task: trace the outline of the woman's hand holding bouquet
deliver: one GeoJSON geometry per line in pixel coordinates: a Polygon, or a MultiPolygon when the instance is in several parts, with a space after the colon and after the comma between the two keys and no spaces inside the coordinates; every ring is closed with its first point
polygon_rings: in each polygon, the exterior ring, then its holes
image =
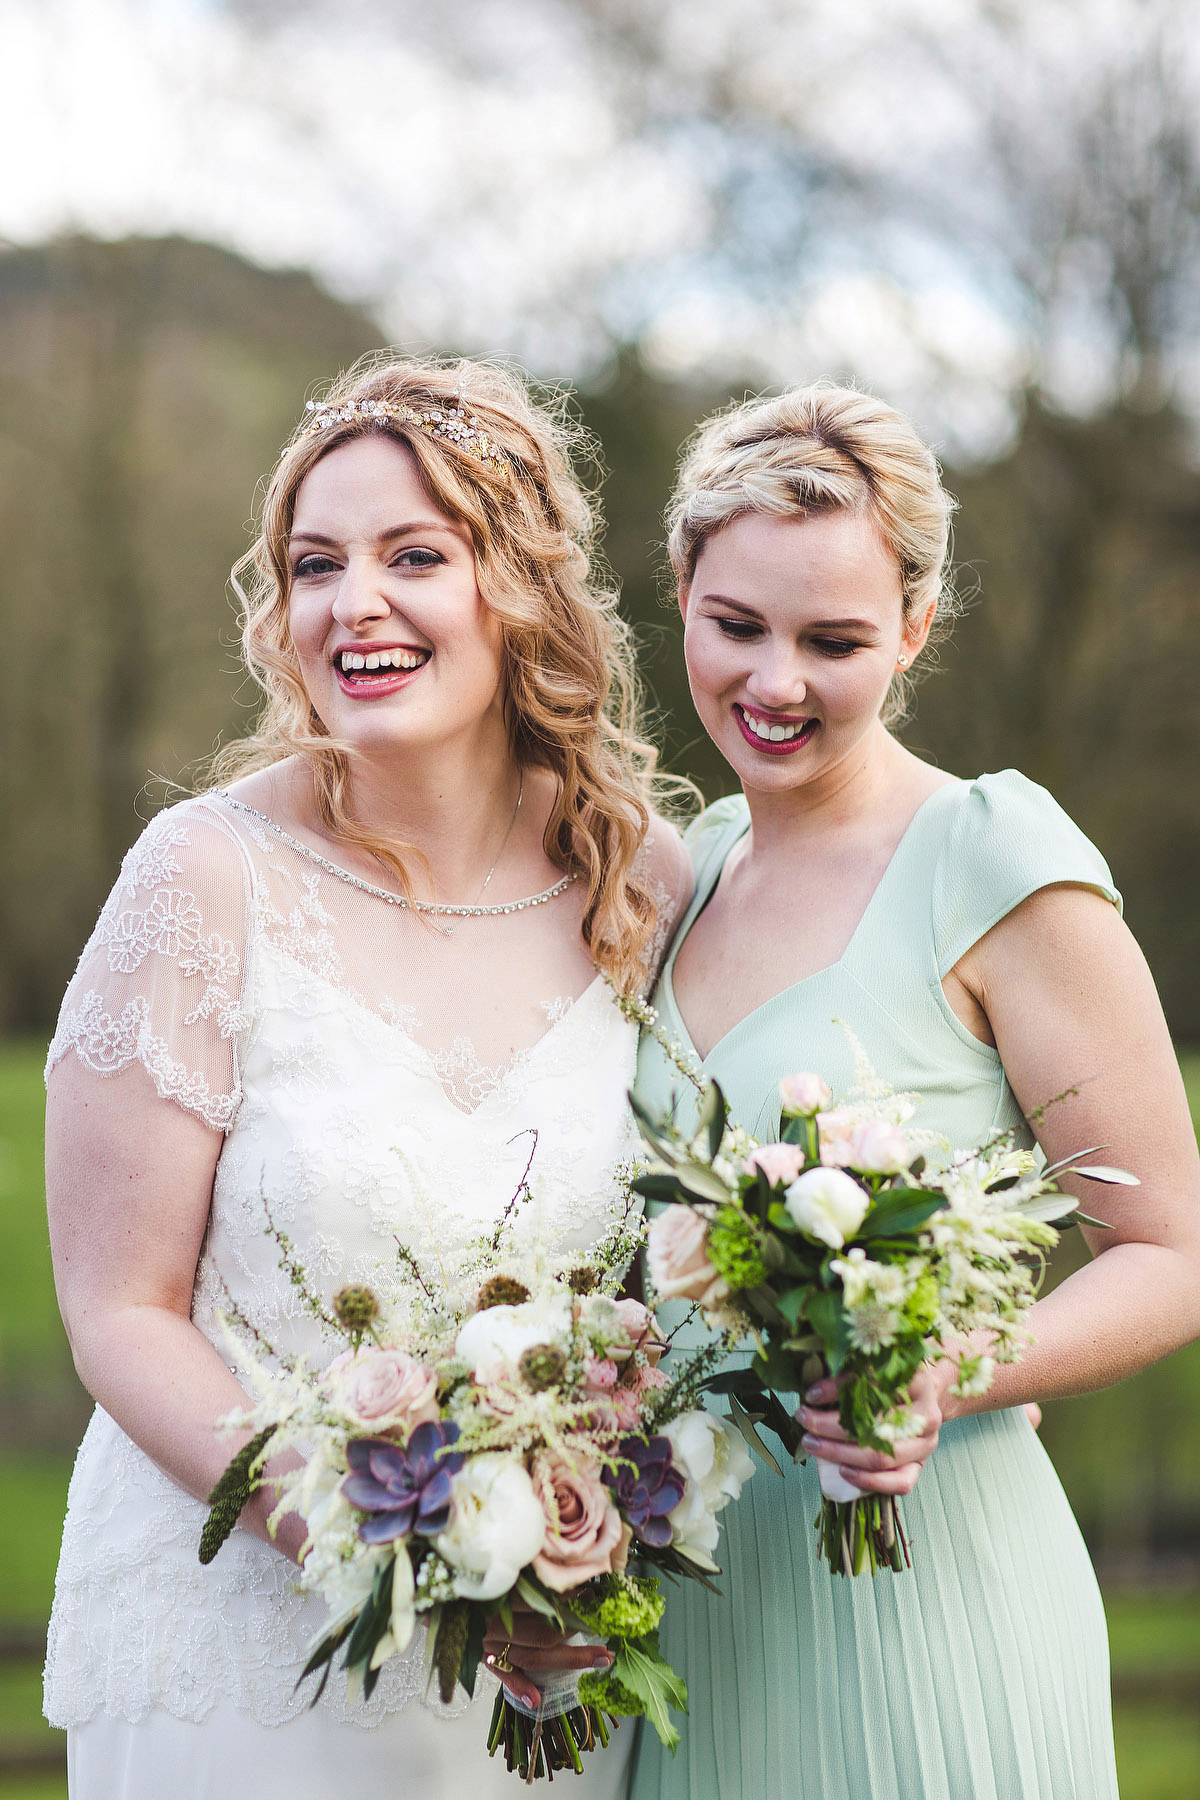
{"type": "Polygon", "coordinates": [[[1133,1183],[1131,1175],[1098,1165],[1039,1167],[1034,1156],[1000,1135],[978,1149],[957,1153],[909,1127],[915,1097],[894,1095],[860,1056],[857,1086],[839,1107],[820,1076],[800,1073],[782,1080],[779,1142],[761,1144],[730,1124],[718,1085],[704,1086],[696,1131],[685,1137],[671,1121],[638,1116],[655,1163],[634,1184],[646,1198],[669,1203],[649,1227],[648,1266],[656,1296],[692,1299],[715,1328],[755,1345],[752,1364],[710,1377],[706,1386],[727,1396],[733,1420],[751,1444],[778,1470],[758,1431],[771,1428],[794,1457],[818,1451],[823,1504],[818,1522],[825,1559],[842,1575],[906,1567],[910,1560],[897,1504],[936,1442],[938,1392],[966,1396],[986,1392],[996,1363],[1017,1360],[1055,1226],[1087,1218],[1056,1183],[1069,1172],[1104,1182],[1133,1183]],[[802,1409],[799,1424],[779,1394],[812,1395],[814,1404],[837,1407],[838,1437],[849,1446],[845,1463],[832,1460],[829,1416],[802,1409]],[[867,1492],[841,1469],[870,1471],[867,1492]]]}

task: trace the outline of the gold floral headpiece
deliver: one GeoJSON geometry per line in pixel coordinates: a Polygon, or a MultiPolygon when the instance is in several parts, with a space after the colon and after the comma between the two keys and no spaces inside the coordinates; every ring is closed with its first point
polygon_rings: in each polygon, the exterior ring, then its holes
{"type": "Polygon", "coordinates": [[[411,425],[429,435],[451,443],[484,464],[501,471],[508,467],[506,455],[485,432],[476,416],[466,410],[461,396],[456,396],[452,404],[420,410],[406,404],[372,399],[356,400],[339,403],[308,401],[305,409],[313,416],[299,435],[301,439],[315,435],[342,422],[380,422],[392,419],[411,425]]]}

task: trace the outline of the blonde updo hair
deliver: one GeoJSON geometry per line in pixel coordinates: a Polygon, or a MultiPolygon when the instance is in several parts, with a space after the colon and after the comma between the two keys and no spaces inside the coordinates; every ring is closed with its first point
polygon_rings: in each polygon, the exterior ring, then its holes
{"type": "MultiPolygon", "coordinates": [[[[773,398],[743,402],[703,422],[685,448],[667,516],[671,568],[681,591],[689,588],[704,544],[717,532],[748,512],[798,518],[840,510],[871,513],[899,569],[905,615],[936,605],[933,642],[943,636],[958,608],[949,571],[950,521],[956,504],[943,486],[935,457],[901,413],[860,390],[820,381],[773,398]]],[[[905,718],[911,699],[911,678],[897,673],[889,689],[881,717],[889,726],[905,718]]]]}
{"type": "Polygon", "coordinates": [[[508,726],[515,759],[553,771],[560,788],[543,840],[551,861],[586,884],[583,936],[598,967],[626,991],[640,981],[657,920],[653,893],[634,865],[649,823],[657,752],[641,736],[641,708],[628,627],[618,615],[616,597],[593,578],[591,558],[597,516],[572,467],[571,450],[590,447],[562,409],[535,403],[522,377],[505,366],[484,362],[413,359],[382,353],[363,359],[333,382],[323,400],[333,408],[372,401],[425,413],[462,404],[502,455],[497,462],[482,460],[462,444],[392,416],[340,419],[313,433],[311,417],[300,423],[266,485],[256,542],[232,571],[240,601],[243,658],[266,702],[253,733],[220,752],[210,770],[213,784],[300,755],[312,770],[320,822],[330,833],[378,858],[411,898],[406,846],[383,841],[350,816],[350,767],[345,747],[331,739],[306,690],[289,626],[291,571],[288,544],[298,489],[315,464],[341,444],[381,431],[407,446],[433,503],[472,534],[480,596],[499,623],[508,726]]]}

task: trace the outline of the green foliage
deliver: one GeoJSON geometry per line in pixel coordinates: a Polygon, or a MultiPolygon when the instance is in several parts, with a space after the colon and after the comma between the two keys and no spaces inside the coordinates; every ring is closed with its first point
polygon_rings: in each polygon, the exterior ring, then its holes
{"type": "Polygon", "coordinates": [[[825,1358],[833,1375],[839,1373],[851,1349],[848,1320],[839,1293],[828,1290],[810,1295],[806,1310],[808,1321],[825,1346],[825,1358]]]}
{"type": "Polygon", "coordinates": [[[275,1426],[268,1426],[251,1438],[232,1458],[207,1497],[210,1512],[202,1530],[198,1558],[203,1565],[211,1563],[237,1524],[243,1510],[259,1483],[256,1478],[261,1468],[267,1447],[275,1434],[275,1426]]]}
{"type": "Polygon", "coordinates": [[[609,1675],[620,1685],[620,1690],[634,1697],[640,1712],[654,1729],[665,1747],[674,1752],[680,1740],[680,1733],[670,1720],[669,1708],[687,1712],[687,1685],[661,1656],[656,1632],[640,1640],[623,1642],[618,1645],[609,1675]]]}
{"type": "Polygon", "coordinates": [[[643,1701],[632,1689],[628,1688],[611,1668],[604,1671],[585,1671],[578,1681],[578,1695],[581,1704],[593,1706],[613,1717],[641,1717],[645,1710],[643,1701]]]}
{"type": "MultiPolygon", "coordinates": [[[[443,1704],[448,1705],[452,1701],[467,1647],[470,1621],[470,1603],[461,1600],[444,1604],[440,1609],[433,1649],[433,1664],[438,1676],[439,1694],[443,1704]]],[[[408,1554],[401,1549],[400,1554],[408,1554]]]]}
{"type": "Polygon", "coordinates": [[[945,1209],[947,1202],[943,1196],[928,1193],[920,1189],[902,1187],[887,1190],[874,1199],[868,1215],[854,1235],[856,1240],[868,1241],[878,1237],[899,1236],[916,1231],[937,1212],[945,1209]]]}

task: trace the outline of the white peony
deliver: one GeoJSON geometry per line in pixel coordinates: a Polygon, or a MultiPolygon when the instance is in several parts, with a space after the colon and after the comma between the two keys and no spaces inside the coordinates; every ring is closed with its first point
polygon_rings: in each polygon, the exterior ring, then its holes
{"type": "Polygon", "coordinates": [[[453,1567],[455,1591],[466,1599],[487,1600],[502,1597],[514,1584],[520,1572],[542,1550],[546,1529],[545,1514],[525,1467],[508,1455],[490,1453],[471,1456],[453,1479],[451,1521],[434,1543],[438,1553],[453,1567]]]}
{"type": "Polygon", "coordinates": [[[744,1484],[755,1470],[740,1433],[727,1422],[703,1410],[681,1414],[662,1429],[671,1444],[673,1463],[686,1480],[684,1495],[668,1516],[673,1530],[675,1547],[707,1568],[715,1568],[711,1559],[720,1538],[715,1515],[730,1501],[738,1497],[744,1484]]]}
{"type": "Polygon", "coordinates": [[[794,1223],[806,1236],[835,1248],[841,1248],[863,1222],[870,1204],[868,1195],[856,1181],[840,1168],[815,1168],[800,1175],[785,1191],[784,1204],[794,1223]]]}
{"type": "Polygon", "coordinates": [[[515,1372],[524,1351],[545,1343],[568,1343],[570,1328],[570,1303],[568,1294],[563,1293],[516,1305],[492,1306],[469,1317],[457,1333],[455,1350],[473,1371],[504,1369],[515,1372]]]}

